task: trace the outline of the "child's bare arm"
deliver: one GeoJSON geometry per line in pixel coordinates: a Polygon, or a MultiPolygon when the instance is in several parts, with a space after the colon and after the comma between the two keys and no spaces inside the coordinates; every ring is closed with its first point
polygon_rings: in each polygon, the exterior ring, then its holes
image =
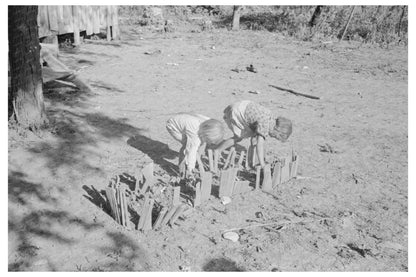
{"type": "Polygon", "coordinates": [[[264,151],[265,145],[265,140],[263,136],[259,135],[257,135],[257,153],[260,165],[262,168],[265,166],[264,151]]]}
{"type": "Polygon", "coordinates": [[[232,146],[237,142],[240,140],[236,140],[236,138],[234,137],[232,137],[228,139],[223,141],[215,150],[219,152],[221,152],[226,149],[232,146]]]}

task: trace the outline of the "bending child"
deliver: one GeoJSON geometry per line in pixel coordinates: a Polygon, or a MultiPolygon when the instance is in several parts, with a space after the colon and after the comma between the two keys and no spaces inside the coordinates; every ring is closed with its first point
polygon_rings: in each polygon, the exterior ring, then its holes
{"type": "Polygon", "coordinates": [[[292,124],[289,119],[282,117],[275,117],[270,110],[252,101],[244,100],[228,106],[224,111],[224,119],[234,136],[222,142],[216,150],[220,152],[230,147],[245,138],[251,138],[251,146],[257,145],[257,154],[260,165],[263,169],[265,165],[265,140],[270,136],[284,143],[292,133],[292,124]]]}
{"type": "Polygon", "coordinates": [[[215,119],[211,119],[205,116],[199,114],[185,113],[180,113],[167,120],[166,127],[171,136],[182,144],[182,146],[179,152],[179,169],[181,177],[186,172],[187,175],[192,173],[195,167],[197,156],[201,155],[204,152],[207,145],[216,147],[223,139],[225,131],[223,124],[219,121],[215,119]]]}

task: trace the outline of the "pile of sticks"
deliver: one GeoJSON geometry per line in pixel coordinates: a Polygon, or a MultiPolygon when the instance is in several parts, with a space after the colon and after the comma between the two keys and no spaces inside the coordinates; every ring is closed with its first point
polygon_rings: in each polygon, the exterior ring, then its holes
{"type": "Polygon", "coordinates": [[[128,227],[129,218],[128,217],[128,204],[126,200],[126,191],[124,187],[120,186],[119,176],[117,176],[116,184],[112,183],[111,182],[110,186],[105,189],[106,194],[111,210],[112,217],[116,220],[117,223],[123,226],[128,227]]]}

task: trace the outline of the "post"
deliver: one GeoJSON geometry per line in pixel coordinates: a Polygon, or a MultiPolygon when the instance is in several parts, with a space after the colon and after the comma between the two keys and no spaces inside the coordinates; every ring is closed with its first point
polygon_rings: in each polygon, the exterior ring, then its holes
{"type": "Polygon", "coordinates": [[[80,19],[79,6],[75,5],[73,7],[72,5],[73,21],[74,40],[74,45],[78,46],[80,43],[80,36],[79,23],[80,19]]]}
{"type": "Polygon", "coordinates": [[[107,11],[106,16],[107,32],[107,41],[111,41],[112,37],[111,36],[111,21],[112,23],[111,16],[111,6],[107,6],[106,13],[107,11]]]}
{"type": "Polygon", "coordinates": [[[355,6],[353,6],[347,22],[342,35],[339,41],[342,41],[345,35],[349,25],[355,9],[355,6]]]}

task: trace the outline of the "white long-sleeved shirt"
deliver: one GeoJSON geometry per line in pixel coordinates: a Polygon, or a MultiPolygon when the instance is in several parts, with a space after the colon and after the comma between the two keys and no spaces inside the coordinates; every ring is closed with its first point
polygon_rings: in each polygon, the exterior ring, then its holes
{"type": "Polygon", "coordinates": [[[185,146],[184,153],[185,164],[189,170],[193,170],[195,167],[196,160],[198,149],[201,144],[201,141],[198,135],[200,124],[210,118],[203,115],[198,114],[184,113],[180,113],[169,119],[166,126],[169,132],[175,139],[179,141],[185,146]]]}

